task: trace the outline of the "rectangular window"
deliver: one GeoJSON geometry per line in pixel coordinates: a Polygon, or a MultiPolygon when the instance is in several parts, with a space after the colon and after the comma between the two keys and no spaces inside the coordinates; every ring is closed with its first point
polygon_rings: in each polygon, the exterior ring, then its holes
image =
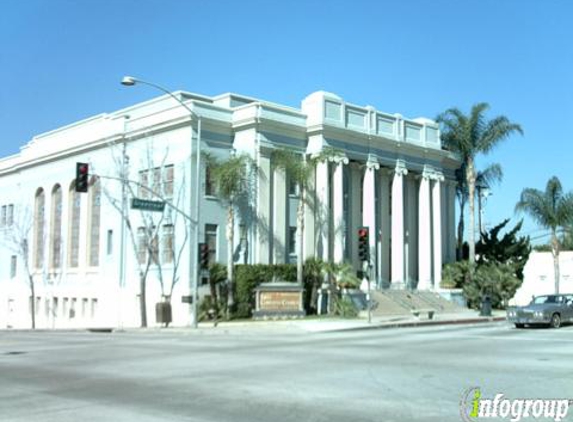
{"type": "Polygon", "coordinates": [[[94,298],[94,299],[91,300],[91,305],[90,314],[91,318],[95,318],[97,310],[98,300],[94,298]]]}
{"type": "Polygon", "coordinates": [[[146,238],[145,228],[143,227],[139,227],[137,231],[138,251],[137,255],[138,257],[138,262],[141,264],[145,264],[147,255],[146,238]]]}
{"type": "Polygon", "coordinates": [[[209,264],[211,265],[217,261],[217,232],[218,226],[213,224],[205,224],[205,242],[208,246],[209,250],[209,264]]]}
{"type": "Polygon", "coordinates": [[[11,226],[13,225],[14,211],[14,206],[15,205],[11,204],[9,206],[8,204],[6,222],[7,226],[11,226]]]}
{"type": "Polygon", "coordinates": [[[111,229],[107,231],[107,255],[111,255],[113,252],[113,229],[112,231],[111,229]]]}
{"type": "Polygon", "coordinates": [[[83,298],[82,300],[81,315],[82,318],[85,318],[86,316],[87,311],[88,307],[88,300],[87,298],[83,298]]]}
{"type": "Polygon", "coordinates": [[[16,255],[12,255],[11,257],[10,268],[10,276],[11,278],[15,278],[17,273],[17,257],[16,255]]]}
{"type": "Polygon", "coordinates": [[[152,262],[157,263],[159,262],[159,241],[155,226],[151,229],[152,235],[153,233],[153,238],[150,245],[151,250],[152,254],[152,262]]]}
{"type": "Polygon", "coordinates": [[[288,194],[291,196],[298,196],[299,194],[299,187],[297,183],[290,177],[288,179],[288,194]]]}
{"type": "Polygon", "coordinates": [[[148,199],[157,200],[161,197],[165,199],[169,199],[173,197],[174,185],[174,165],[167,165],[165,166],[139,171],[139,182],[138,197],[142,199],[148,199]]]}
{"type": "Polygon", "coordinates": [[[174,169],[173,165],[167,165],[169,166],[165,166],[163,178],[163,192],[165,196],[166,200],[168,198],[172,198],[173,196],[174,174],[174,169]]]}
{"type": "MultiPolygon", "coordinates": [[[[159,168],[154,168],[152,172],[153,176],[153,183],[151,187],[152,191],[156,193],[162,195],[161,184],[162,179],[161,174],[161,168],[157,167],[159,168]]],[[[156,199],[156,195],[151,195],[152,199],[156,199]]]]}
{"type": "Polygon", "coordinates": [[[71,318],[75,318],[76,314],[77,298],[72,298],[71,301],[70,309],[70,313],[69,317],[71,318]]]}
{"type": "Polygon", "coordinates": [[[162,239],[162,263],[172,263],[174,254],[174,228],[172,224],[167,224],[163,226],[162,239]]]}
{"type": "Polygon", "coordinates": [[[6,225],[7,208],[5,204],[1,207],[0,220],[0,227],[5,227],[6,225]]]}
{"type": "Polygon", "coordinates": [[[297,241],[296,237],[297,229],[296,227],[289,227],[288,248],[288,253],[291,255],[296,255],[296,247],[297,241]]]}
{"type": "Polygon", "coordinates": [[[208,196],[216,196],[216,191],[212,173],[210,166],[206,166],[205,171],[205,195],[208,196]]]}

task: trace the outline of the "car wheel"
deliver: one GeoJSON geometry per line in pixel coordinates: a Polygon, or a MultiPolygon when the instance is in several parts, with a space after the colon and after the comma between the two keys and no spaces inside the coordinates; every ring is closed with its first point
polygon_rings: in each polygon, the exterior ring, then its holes
{"type": "Polygon", "coordinates": [[[517,329],[521,329],[525,327],[525,324],[517,323],[516,322],[515,326],[517,329]]]}
{"type": "Polygon", "coordinates": [[[561,324],[561,319],[559,314],[553,314],[551,318],[551,320],[550,324],[551,328],[559,328],[561,324]]]}

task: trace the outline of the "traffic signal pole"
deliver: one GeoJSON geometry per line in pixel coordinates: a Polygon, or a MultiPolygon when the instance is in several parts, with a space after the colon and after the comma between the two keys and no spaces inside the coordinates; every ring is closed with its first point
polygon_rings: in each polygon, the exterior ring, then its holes
{"type": "Polygon", "coordinates": [[[369,228],[368,226],[363,226],[358,229],[358,248],[359,258],[362,264],[362,272],[363,282],[367,282],[367,301],[368,323],[371,324],[371,302],[370,279],[371,278],[370,255],[369,228]]]}

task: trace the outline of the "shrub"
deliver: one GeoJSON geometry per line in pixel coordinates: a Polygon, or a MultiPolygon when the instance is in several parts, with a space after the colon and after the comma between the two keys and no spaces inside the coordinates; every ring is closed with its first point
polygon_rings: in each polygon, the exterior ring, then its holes
{"type": "Polygon", "coordinates": [[[296,282],[296,267],[290,264],[270,265],[256,264],[258,265],[237,265],[235,268],[235,276],[236,290],[235,294],[236,308],[233,313],[233,318],[247,318],[252,316],[252,312],[255,308],[255,290],[261,283],[270,282],[274,280],[296,282]]]}
{"type": "Polygon", "coordinates": [[[461,288],[470,281],[471,277],[470,273],[471,269],[470,265],[468,261],[457,261],[459,262],[450,263],[445,265],[442,272],[442,279],[440,287],[450,289],[457,288],[461,288]]]}
{"type": "Polygon", "coordinates": [[[463,293],[468,303],[468,307],[479,309],[483,296],[488,294],[494,308],[502,309],[506,307],[510,298],[512,298],[522,282],[516,275],[516,270],[514,266],[510,264],[489,263],[477,266],[473,278],[463,285],[463,293]]]}

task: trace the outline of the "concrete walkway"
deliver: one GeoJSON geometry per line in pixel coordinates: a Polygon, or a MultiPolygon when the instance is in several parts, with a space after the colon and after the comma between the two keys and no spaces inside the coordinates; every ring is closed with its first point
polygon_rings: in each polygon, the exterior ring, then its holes
{"type": "MultiPolygon", "coordinates": [[[[295,320],[232,321],[218,323],[216,328],[212,322],[203,322],[199,324],[199,331],[205,331],[216,330],[230,332],[236,331],[241,332],[253,330],[278,331],[288,330],[315,333],[322,332],[331,332],[357,330],[363,330],[408,327],[456,324],[469,324],[498,322],[506,319],[506,311],[494,311],[491,317],[480,317],[477,311],[468,310],[464,312],[436,314],[431,320],[426,317],[402,316],[373,317],[370,323],[364,318],[346,319],[331,317],[313,317],[295,320]]],[[[192,330],[192,328],[175,328],[159,329],[155,330],[192,330]]]]}
{"type": "Polygon", "coordinates": [[[220,322],[215,326],[213,322],[201,322],[197,329],[190,327],[177,327],[171,326],[167,328],[156,326],[146,328],[132,327],[127,327],[120,329],[112,327],[100,327],[64,329],[9,329],[9,331],[84,331],[108,333],[113,332],[162,333],[235,334],[264,332],[269,333],[295,332],[304,333],[322,333],[348,331],[414,327],[440,325],[492,323],[506,320],[506,311],[493,311],[492,317],[481,317],[477,311],[468,310],[454,313],[436,313],[431,320],[425,314],[418,317],[406,315],[384,316],[373,316],[370,324],[365,317],[348,319],[333,317],[310,317],[301,319],[283,320],[252,320],[226,321],[220,322]]]}

